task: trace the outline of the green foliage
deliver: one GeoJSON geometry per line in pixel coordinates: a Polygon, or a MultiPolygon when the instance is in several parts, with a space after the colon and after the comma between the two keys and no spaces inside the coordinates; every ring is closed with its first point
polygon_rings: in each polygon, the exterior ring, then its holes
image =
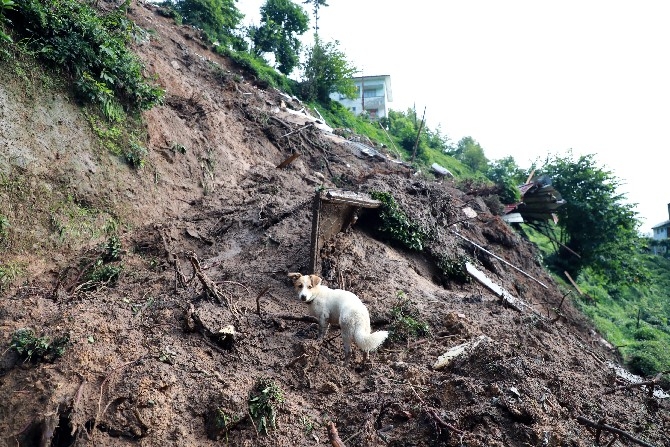
{"type": "Polygon", "coordinates": [[[471,137],[468,136],[461,139],[457,144],[456,148],[450,149],[449,154],[453,156],[474,171],[484,173],[488,170],[488,161],[480,144],[471,137]]]}
{"type": "Polygon", "coordinates": [[[247,52],[233,50],[223,47],[217,47],[216,52],[230,58],[238,65],[252,74],[258,82],[267,84],[269,86],[274,87],[286,92],[293,94],[297,91],[297,83],[278,72],[273,68],[268,65],[266,61],[261,58],[247,52]]]}
{"type": "Polygon", "coordinates": [[[268,378],[262,378],[257,381],[256,385],[249,395],[248,403],[249,413],[254,422],[256,428],[259,433],[267,434],[270,428],[276,428],[276,418],[278,407],[282,405],[285,401],[282,389],[277,383],[268,378]]]}
{"type": "Polygon", "coordinates": [[[136,169],[140,169],[144,166],[146,159],[148,155],[148,150],[144,147],[135,141],[131,140],[128,146],[125,151],[124,156],[126,160],[132,167],[136,169]]]}
{"type": "Polygon", "coordinates": [[[667,341],[661,341],[656,340],[652,341],[643,341],[636,345],[635,350],[628,361],[629,366],[634,373],[644,376],[653,376],[662,371],[667,371],[670,366],[670,352],[667,348],[667,341]]]}
{"type": "Polygon", "coordinates": [[[244,41],[240,36],[236,35],[235,31],[244,16],[237,8],[235,4],[235,0],[183,0],[171,1],[167,0],[160,5],[164,8],[173,9],[183,18],[183,22],[201,29],[204,33],[206,38],[212,42],[218,42],[225,48],[231,47],[237,50],[242,50],[246,49],[246,45],[244,41]]]}
{"type": "Polygon", "coordinates": [[[52,362],[63,356],[67,348],[70,344],[69,335],[58,336],[52,339],[48,337],[37,337],[32,329],[28,328],[24,328],[16,331],[12,334],[10,349],[14,351],[25,361],[29,361],[36,363],[43,361],[52,362]]]}
{"type": "Polygon", "coordinates": [[[467,273],[466,264],[471,261],[468,256],[461,254],[455,254],[453,255],[444,255],[438,258],[437,263],[438,267],[446,278],[462,283],[471,283],[471,276],[467,273]]]}
{"type": "Polygon", "coordinates": [[[0,263],[0,291],[2,291],[16,279],[22,275],[25,271],[25,267],[23,264],[15,262],[10,262],[6,263],[0,263]]]}
{"type": "Polygon", "coordinates": [[[170,1],[166,1],[159,4],[159,8],[157,9],[157,13],[165,17],[172,18],[177,25],[183,25],[183,17],[175,7],[174,3],[170,1]]]}
{"type": "Polygon", "coordinates": [[[374,200],[379,200],[382,204],[379,210],[379,217],[381,222],[378,230],[384,237],[397,242],[403,246],[411,250],[419,251],[423,250],[427,235],[417,223],[411,221],[403,211],[390,193],[377,191],[372,191],[370,195],[374,200]]]}
{"type": "Polygon", "coordinates": [[[661,371],[670,370],[670,357],[662,347],[670,345],[670,327],[667,323],[670,319],[670,260],[651,255],[642,255],[642,260],[650,271],[652,287],[645,287],[638,284],[621,285],[613,289],[605,275],[595,272],[589,268],[585,268],[577,279],[579,286],[591,299],[584,298],[576,302],[586,315],[590,317],[600,332],[609,342],[618,347],[627,364],[634,372],[644,375],[653,375],[661,371]]]}
{"type": "Polygon", "coordinates": [[[13,42],[12,38],[1,29],[5,26],[6,22],[7,23],[11,24],[11,21],[5,17],[5,11],[9,11],[13,9],[15,2],[11,0],[0,0],[0,42],[10,43],[13,42]]]}
{"type": "Polygon", "coordinates": [[[403,291],[397,291],[397,299],[391,310],[391,315],[392,319],[390,327],[390,336],[392,340],[399,341],[407,341],[414,338],[424,337],[430,334],[430,328],[428,324],[420,319],[420,316],[417,308],[405,294],[403,291]]]}
{"type": "Polygon", "coordinates": [[[85,278],[88,284],[82,289],[87,291],[95,289],[102,285],[112,285],[117,281],[124,267],[120,265],[115,265],[103,264],[103,260],[98,260],[93,267],[87,274],[85,278]]]}
{"type": "Polygon", "coordinates": [[[549,157],[542,168],[542,174],[548,175],[556,188],[568,203],[558,209],[558,241],[578,253],[581,257],[576,257],[559,246],[551,261],[554,269],[559,272],[567,270],[574,278],[582,268],[587,266],[606,277],[613,287],[618,284],[645,283],[649,275],[641,263],[639,255],[644,242],[637,233],[638,224],[633,204],[625,203],[625,195],[616,192],[621,183],[611,172],[597,166],[593,154],[575,158],[570,151],[565,157],[554,156],[549,157]]]}
{"type": "Polygon", "coordinates": [[[518,203],[520,199],[520,192],[518,186],[524,183],[528,177],[527,172],[519,167],[512,156],[508,156],[490,163],[486,171],[486,176],[498,186],[499,190],[498,194],[502,203],[509,204],[518,203]]]}
{"type": "Polygon", "coordinates": [[[28,46],[43,60],[57,68],[63,67],[73,77],[77,91],[82,99],[98,105],[109,120],[113,121],[121,119],[123,107],[133,110],[149,109],[162,101],[164,93],[160,88],[149,84],[142,74],[143,67],[139,60],[127,47],[131,40],[142,34],[141,30],[124,15],[123,6],[110,14],[99,16],[88,4],[73,0],[26,0],[18,3],[15,9],[14,30],[26,40],[28,46]]]}
{"type": "Polygon", "coordinates": [[[313,46],[307,50],[307,57],[303,65],[304,73],[304,80],[301,86],[303,98],[310,101],[317,100],[327,104],[330,100],[329,95],[333,92],[338,92],[348,97],[354,97],[356,93],[355,85],[352,79],[357,70],[347,59],[345,54],[338,47],[339,41],[324,43],[317,37],[313,46]]]}
{"type": "Polygon", "coordinates": [[[296,36],[304,34],[308,28],[308,16],[302,7],[289,0],[267,0],[261,8],[261,26],[249,28],[249,34],[254,45],[252,50],[256,56],[260,56],[264,53],[274,53],[278,70],[286,75],[290,74],[298,64],[299,60],[300,42],[296,36]]]}

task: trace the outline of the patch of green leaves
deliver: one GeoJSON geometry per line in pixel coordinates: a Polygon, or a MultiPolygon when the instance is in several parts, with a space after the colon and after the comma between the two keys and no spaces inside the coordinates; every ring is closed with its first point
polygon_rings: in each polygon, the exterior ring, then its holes
{"type": "Polygon", "coordinates": [[[148,150],[137,142],[131,140],[128,146],[125,151],[124,156],[126,160],[133,168],[137,169],[141,169],[144,165],[146,161],[148,154],[148,150]]]}
{"type": "Polygon", "coordinates": [[[65,67],[65,71],[72,76],[77,93],[85,101],[98,105],[109,121],[116,122],[122,118],[124,108],[131,110],[142,110],[149,109],[163,100],[164,92],[161,88],[149,83],[142,73],[143,67],[140,61],[128,48],[129,43],[144,33],[126,16],[123,6],[108,14],[101,16],[87,3],[74,0],[25,0],[16,4],[14,29],[28,44],[28,48],[48,64],[58,68],[65,67]]]}
{"type": "Polygon", "coordinates": [[[397,291],[397,299],[391,310],[391,314],[392,320],[390,328],[390,336],[393,341],[407,341],[415,338],[428,336],[430,332],[430,327],[426,322],[422,321],[417,308],[405,294],[403,291],[397,291]]]}
{"type": "Polygon", "coordinates": [[[17,262],[1,263],[0,266],[0,291],[2,291],[11,283],[25,272],[25,265],[17,262]]]}
{"type": "Polygon", "coordinates": [[[69,335],[64,335],[52,338],[44,336],[42,337],[37,337],[34,331],[30,327],[16,330],[12,335],[10,349],[14,351],[25,361],[29,361],[34,363],[43,362],[52,362],[63,356],[67,348],[70,344],[69,335]]]}
{"type": "Polygon", "coordinates": [[[382,204],[379,210],[379,217],[381,221],[381,225],[378,229],[381,234],[391,240],[396,241],[408,249],[418,251],[422,251],[428,236],[418,224],[410,220],[403,211],[390,193],[377,191],[372,191],[370,194],[373,199],[379,200],[382,204]]]}
{"type": "Polygon", "coordinates": [[[437,263],[438,267],[446,278],[462,283],[469,283],[472,281],[471,276],[467,273],[466,264],[472,260],[466,255],[457,253],[453,255],[445,255],[438,258],[437,263]]]}
{"type": "Polygon", "coordinates": [[[269,429],[276,428],[276,422],[277,410],[285,401],[282,389],[277,383],[268,378],[262,378],[257,381],[255,388],[250,393],[248,401],[249,414],[254,422],[256,429],[259,433],[267,434],[269,429]]]}

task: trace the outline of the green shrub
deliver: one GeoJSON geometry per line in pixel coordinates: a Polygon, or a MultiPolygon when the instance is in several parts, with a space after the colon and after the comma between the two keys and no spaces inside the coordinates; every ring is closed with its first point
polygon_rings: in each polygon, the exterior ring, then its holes
{"type": "Polygon", "coordinates": [[[642,341],[655,340],[657,337],[656,330],[650,327],[643,326],[634,331],[634,335],[635,340],[642,341]]]}
{"type": "Polygon", "coordinates": [[[135,141],[131,141],[125,151],[124,156],[126,160],[132,167],[136,169],[140,169],[144,166],[146,159],[148,155],[148,150],[144,147],[135,141]]]}
{"type": "Polygon", "coordinates": [[[260,378],[254,388],[250,393],[248,403],[249,413],[254,422],[256,428],[259,433],[268,433],[268,428],[276,428],[276,418],[278,407],[282,405],[285,401],[283,392],[277,383],[268,378],[260,378]]]}
{"type": "Polygon", "coordinates": [[[378,229],[381,234],[389,239],[397,242],[408,249],[418,251],[422,251],[425,243],[427,239],[427,235],[417,223],[411,221],[401,209],[391,194],[386,192],[372,191],[370,194],[373,199],[379,200],[382,204],[379,210],[379,216],[381,223],[378,229]]]}
{"type": "Polygon", "coordinates": [[[57,68],[63,68],[72,77],[78,94],[84,100],[98,105],[110,122],[121,119],[125,105],[130,110],[147,110],[162,101],[164,94],[162,89],[147,82],[142,73],[143,67],[139,60],[127,47],[130,41],[146,34],[125,16],[126,2],[114,12],[101,16],[88,4],[74,0],[26,0],[16,3],[13,20],[15,32],[24,37],[29,47],[45,62],[57,68]]]}
{"type": "Polygon", "coordinates": [[[466,269],[466,264],[471,261],[468,256],[461,254],[457,254],[453,255],[447,255],[439,257],[436,264],[446,278],[462,283],[470,283],[472,280],[466,269]]]}
{"type": "Polygon", "coordinates": [[[628,361],[628,364],[634,373],[644,376],[652,376],[662,371],[666,371],[670,370],[670,354],[665,343],[661,341],[645,341],[638,343],[636,347],[628,361]]]}
{"type": "Polygon", "coordinates": [[[25,361],[29,361],[36,363],[41,361],[52,362],[61,357],[70,343],[68,335],[59,336],[52,339],[48,337],[37,337],[32,329],[28,328],[23,328],[14,332],[11,340],[10,349],[14,351],[25,361]]]}

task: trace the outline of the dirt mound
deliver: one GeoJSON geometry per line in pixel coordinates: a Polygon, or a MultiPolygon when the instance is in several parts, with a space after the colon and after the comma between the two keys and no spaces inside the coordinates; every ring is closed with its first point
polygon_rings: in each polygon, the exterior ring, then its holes
{"type": "MultiPolygon", "coordinates": [[[[42,234],[53,235],[47,216],[32,221],[40,234],[25,237],[6,251],[31,266],[27,282],[6,290],[0,302],[1,344],[7,347],[18,328],[32,328],[37,336],[56,337],[66,334],[70,341],[62,357],[51,363],[23,361],[14,350],[3,350],[0,369],[0,445],[288,446],[329,444],[326,426],[332,420],[346,446],[591,446],[597,437],[577,417],[607,424],[656,446],[670,445],[668,403],[636,387],[609,392],[622,385],[607,363],[616,360],[542,267],[537,250],[491,212],[477,190],[462,191],[450,183],[417,177],[402,166],[363,154],[342,139],[290,120],[281,108],[292,101],[277,91],[258,89],[243,71],[211,52],[190,27],[177,27],[156,13],[154,5],[132,7],[130,16],[155,36],[136,49],[167,92],[167,103],[144,114],[150,159],[145,170],[134,173],[95,146],[95,140],[76,110],[58,110],[79,132],[64,155],[50,160],[37,152],[38,143],[26,136],[20,155],[37,163],[8,164],[9,179],[34,181],[61,198],[73,191],[72,208],[60,207],[58,217],[87,204],[110,203],[125,225],[117,240],[82,232],[32,250],[25,240],[39,245],[42,234]],[[317,341],[317,327],[295,295],[286,274],[295,270],[308,274],[313,195],[323,188],[344,188],[360,192],[390,192],[402,210],[430,236],[422,253],[400,247],[377,232],[375,211],[362,215],[357,223],[328,242],[320,254],[322,275],[327,284],[352,290],[368,305],[374,328],[391,330],[391,337],[365,364],[359,351],[353,365],[344,367],[342,342],[336,328],[324,342],[317,341]],[[528,306],[519,312],[462,273],[466,260],[528,306]],[[438,370],[432,367],[440,355],[473,339],[482,341],[438,370]],[[67,171],[73,177],[64,190],[54,187],[67,171]],[[282,169],[276,167],[297,152],[301,155],[282,169]],[[51,161],[58,169],[37,169],[51,161]]],[[[29,222],[40,197],[12,208],[14,222],[29,222]]],[[[7,95],[10,106],[28,108],[18,95],[7,95]]],[[[90,213],[90,229],[106,215],[90,213]]],[[[3,200],[26,196],[4,189],[3,200]]],[[[598,437],[603,445],[615,434],[606,430],[598,437]]],[[[622,435],[614,445],[634,445],[622,435]]]]}

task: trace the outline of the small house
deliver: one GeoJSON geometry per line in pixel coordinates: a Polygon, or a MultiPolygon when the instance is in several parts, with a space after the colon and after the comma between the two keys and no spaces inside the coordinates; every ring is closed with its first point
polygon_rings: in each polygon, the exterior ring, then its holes
{"type": "MultiPolygon", "coordinates": [[[[663,240],[669,238],[670,220],[669,219],[656,225],[652,227],[653,237],[654,240],[663,240]]],[[[670,219],[670,204],[669,202],[668,207],[668,214],[670,219]]]]}
{"type": "Polygon", "coordinates": [[[390,75],[379,75],[377,76],[368,76],[354,77],[353,80],[356,87],[356,97],[351,99],[337,92],[329,94],[331,99],[339,102],[357,116],[364,112],[368,114],[371,119],[377,119],[388,116],[388,103],[392,102],[392,92],[390,75]]]}

